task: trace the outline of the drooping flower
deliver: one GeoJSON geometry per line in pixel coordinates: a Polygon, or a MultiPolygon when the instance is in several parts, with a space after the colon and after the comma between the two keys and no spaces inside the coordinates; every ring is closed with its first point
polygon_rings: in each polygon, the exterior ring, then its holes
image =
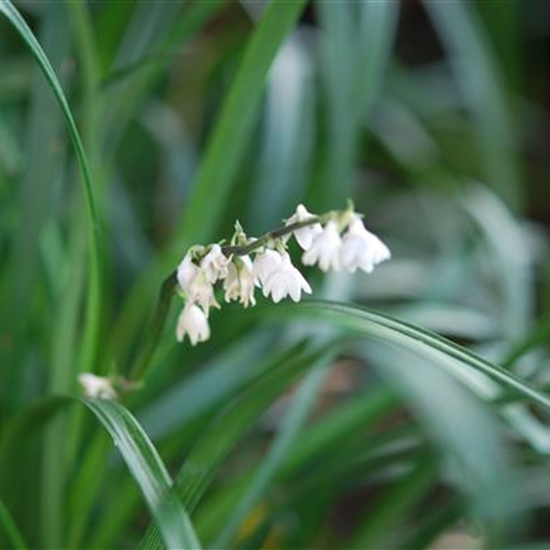
{"type": "Polygon", "coordinates": [[[78,375],[78,380],[86,397],[99,399],[112,400],[117,398],[117,394],[113,387],[111,382],[108,378],[95,375],[91,373],[82,373],[78,375]]]}
{"type": "Polygon", "coordinates": [[[263,294],[267,297],[271,294],[273,301],[277,303],[287,296],[290,296],[293,301],[298,302],[301,298],[302,291],[309,294],[312,292],[311,288],[309,284],[298,270],[292,265],[289,254],[285,252],[280,255],[281,261],[279,267],[271,272],[263,284],[263,294]]]}
{"type": "Polygon", "coordinates": [[[210,284],[214,284],[217,280],[226,278],[228,271],[228,267],[230,259],[222,253],[221,246],[217,244],[213,244],[210,250],[200,262],[200,267],[205,274],[207,280],[210,284]]]}
{"type": "Polygon", "coordinates": [[[194,280],[199,272],[199,267],[194,263],[190,253],[188,252],[178,266],[177,271],[177,280],[180,288],[183,293],[187,295],[189,291],[191,285],[194,280]]]}
{"type": "Polygon", "coordinates": [[[322,232],[314,238],[310,248],[302,255],[302,262],[306,265],[313,265],[318,263],[320,269],[325,272],[331,268],[337,271],[341,268],[340,254],[342,242],[335,220],[329,220],[322,232]]]}
{"type": "Polygon", "coordinates": [[[203,310],[195,304],[190,302],[186,304],[178,318],[176,330],[176,335],[178,342],[183,341],[185,335],[187,334],[192,345],[196,345],[197,343],[206,341],[210,336],[210,329],[207,317],[203,310]]]}
{"type": "MultiPolygon", "coordinates": [[[[307,251],[311,246],[314,240],[322,231],[322,227],[320,223],[316,223],[294,230],[293,233],[298,243],[302,249],[307,251]]],[[[316,216],[308,211],[303,204],[299,204],[294,214],[286,220],[285,225],[287,226],[299,222],[306,221],[316,216]]]]}
{"type": "Polygon", "coordinates": [[[206,275],[200,268],[197,274],[189,286],[187,294],[188,301],[194,302],[201,306],[206,315],[208,315],[210,307],[220,308],[220,306],[216,300],[214,294],[214,289],[212,284],[208,282],[206,275]]]}
{"type": "Polygon", "coordinates": [[[244,307],[251,305],[255,305],[256,301],[254,297],[255,283],[255,278],[252,260],[247,255],[234,258],[228,267],[228,274],[224,281],[225,299],[228,303],[233,300],[239,300],[244,307]]]}
{"type": "Polygon", "coordinates": [[[280,268],[282,260],[281,254],[275,250],[267,248],[264,251],[256,255],[253,266],[256,279],[258,286],[264,285],[271,275],[280,268]]]}
{"type": "Polygon", "coordinates": [[[354,273],[358,267],[368,273],[373,272],[374,266],[390,258],[391,254],[389,248],[375,235],[366,229],[361,219],[357,217],[350,225],[342,240],[341,257],[342,263],[347,270],[354,273]]]}

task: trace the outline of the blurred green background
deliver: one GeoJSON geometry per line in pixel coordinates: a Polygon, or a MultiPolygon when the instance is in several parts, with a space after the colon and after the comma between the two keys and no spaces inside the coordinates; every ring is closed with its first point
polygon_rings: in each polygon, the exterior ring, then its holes
{"type": "MultiPolygon", "coordinates": [[[[542,394],[549,388],[550,272],[548,263],[550,103],[550,3],[514,0],[261,1],[185,0],[162,1],[20,0],[15,3],[53,66],[82,137],[95,204],[94,220],[64,115],[20,30],[0,14],[0,548],[136,548],[151,520],[139,490],[109,438],[84,410],[53,396],[78,394],[77,373],[127,374],[147,335],[147,323],[161,283],[190,245],[228,239],[237,218],[252,236],[276,227],[302,201],[313,213],[343,207],[350,196],[370,227],[390,246],[394,258],[370,275],[322,274],[304,269],[317,298],[363,305],[445,336],[505,369],[542,394]]],[[[273,308],[263,301],[251,312],[230,304],[212,315],[212,340],[195,348],[174,342],[175,305],[143,388],[125,403],[159,450],[205,548],[546,548],[550,543],[550,432],[547,415],[512,390],[434,348],[408,347],[388,333],[359,335],[351,314],[304,316],[287,307],[273,308]]]]}

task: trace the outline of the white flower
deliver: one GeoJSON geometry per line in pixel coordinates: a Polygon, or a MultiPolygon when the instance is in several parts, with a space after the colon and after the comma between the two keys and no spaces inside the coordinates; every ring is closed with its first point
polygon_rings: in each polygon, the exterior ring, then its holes
{"type": "Polygon", "coordinates": [[[113,387],[111,382],[108,378],[95,375],[91,373],[82,373],[78,375],[78,380],[86,397],[99,399],[112,400],[117,398],[117,394],[113,387]]]}
{"type": "Polygon", "coordinates": [[[391,254],[387,246],[375,235],[367,230],[360,218],[356,218],[350,225],[342,240],[341,260],[345,268],[352,272],[359,268],[368,273],[372,272],[375,265],[390,258],[391,254]]]}
{"type": "Polygon", "coordinates": [[[340,258],[340,254],[342,243],[335,220],[329,220],[321,233],[315,237],[311,246],[302,256],[302,262],[306,265],[313,265],[317,262],[320,269],[325,272],[330,268],[337,271],[341,268],[340,258]]]}
{"type": "Polygon", "coordinates": [[[207,315],[210,307],[220,308],[220,306],[215,299],[213,285],[208,282],[206,275],[203,271],[199,269],[197,274],[190,284],[186,294],[189,301],[199,304],[207,315]]]}
{"type": "MultiPolygon", "coordinates": [[[[322,231],[322,227],[320,223],[314,223],[314,224],[292,231],[298,243],[303,250],[308,250],[311,246],[313,241],[322,231]]],[[[303,204],[299,204],[294,214],[284,222],[286,226],[296,223],[306,221],[316,216],[311,213],[305,208],[303,204]]]]}
{"type": "MultiPolygon", "coordinates": [[[[202,269],[194,263],[189,252],[179,265],[177,271],[177,278],[179,286],[189,301],[198,303],[208,315],[209,307],[220,307],[215,299],[213,287],[209,281],[207,271],[202,269]]],[[[213,268],[210,259],[206,267],[213,268]]],[[[203,260],[208,257],[208,254],[203,260]]]]}
{"type": "Polygon", "coordinates": [[[281,254],[274,250],[266,248],[264,251],[256,255],[254,262],[254,273],[258,286],[264,285],[271,275],[280,268],[282,260],[281,254]]]}
{"type": "Polygon", "coordinates": [[[193,303],[187,303],[183,309],[178,318],[176,330],[176,336],[178,341],[181,342],[186,334],[188,335],[192,345],[195,345],[199,342],[203,342],[210,337],[210,329],[206,315],[203,310],[193,303]]]}
{"type": "Polygon", "coordinates": [[[272,271],[263,284],[263,293],[267,298],[270,293],[275,304],[288,295],[297,303],[301,297],[301,292],[311,293],[312,291],[310,286],[298,269],[296,269],[292,264],[289,256],[286,252],[280,255],[281,260],[278,268],[272,271]]]}
{"type": "Polygon", "coordinates": [[[213,244],[210,250],[200,263],[200,267],[205,274],[206,278],[209,283],[214,284],[219,279],[224,279],[228,273],[228,266],[230,259],[223,254],[221,247],[217,244],[213,244]]]}
{"type": "Polygon", "coordinates": [[[177,271],[177,277],[178,283],[182,291],[187,295],[190,287],[199,272],[199,268],[193,261],[191,256],[188,252],[178,266],[177,271]]]}
{"type": "Polygon", "coordinates": [[[225,299],[228,302],[239,299],[241,304],[245,307],[256,304],[254,296],[255,284],[255,279],[253,265],[249,255],[236,257],[229,265],[227,276],[224,281],[225,299]]]}

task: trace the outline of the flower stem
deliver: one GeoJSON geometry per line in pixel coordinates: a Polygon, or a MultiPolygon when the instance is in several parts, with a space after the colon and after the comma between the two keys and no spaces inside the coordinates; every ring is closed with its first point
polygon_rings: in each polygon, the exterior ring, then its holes
{"type": "Polygon", "coordinates": [[[249,254],[255,250],[267,244],[270,240],[274,240],[282,237],[298,229],[319,223],[324,223],[324,220],[327,215],[322,216],[317,216],[309,218],[309,219],[287,225],[266,233],[259,238],[248,244],[243,246],[223,246],[222,251],[226,256],[235,255],[241,256],[249,254]]]}
{"type": "Polygon", "coordinates": [[[169,311],[171,301],[177,282],[176,276],[178,271],[174,270],[163,282],[160,289],[155,311],[146,331],[145,341],[143,346],[132,366],[128,376],[128,381],[140,381],[144,378],[161,336],[169,311]]]}

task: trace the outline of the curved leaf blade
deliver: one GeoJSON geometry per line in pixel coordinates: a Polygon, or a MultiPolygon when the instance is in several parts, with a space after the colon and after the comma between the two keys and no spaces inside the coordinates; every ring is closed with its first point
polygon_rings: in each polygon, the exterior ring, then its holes
{"type": "Polygon", "coordinates": [[[201,547],[189,518],[186,513],[163,463],[155,448],[139,424],[129,412],[119,404],[111,401],[85,399],[81,401],[89,408],[110,434],[123,457],[134,478],[140,486],[151,512],[155,518],[160,531],[168,548],[197,549],[201,547]]]}
{"type": "Polygon", "coordinates": [[[88,297],[88,304],[85,333],[82,371],[93,370],[93,366],[99,333],[100,316],[101,308],[102,280],[104,269],[102,223],[97,206],[97,202],[92,182],[90,167],[78,129],[65,95],[53,68],[42,47],[21,15],[9,0],[0,0],[0,11],[8,20],[28,47],[43,73],[56,98],[66,123],[82,176],[86,206],[88,212],[91,272],[88,297]]]}
{"type": "Polygon", "coordinates": [[[326,301],[304,302],[297,306],[291,306],[295,311],[312,317],[319,321],[331,321],[352,331],[377,337],[382,340],[394,342],[404,347],[421,352],[427,348],[431,351],[438,352],[457,361],[465,367],[481,373],[496,381],[512,391],[525,397],[550,412],[550,398],[527,384],[522,379],[500,367],[495,365],[463,347],[448,340],[432,332],[423,329],[406,322],[398,320],[383,314],[371,311],[361,307],[326,301]]]}

